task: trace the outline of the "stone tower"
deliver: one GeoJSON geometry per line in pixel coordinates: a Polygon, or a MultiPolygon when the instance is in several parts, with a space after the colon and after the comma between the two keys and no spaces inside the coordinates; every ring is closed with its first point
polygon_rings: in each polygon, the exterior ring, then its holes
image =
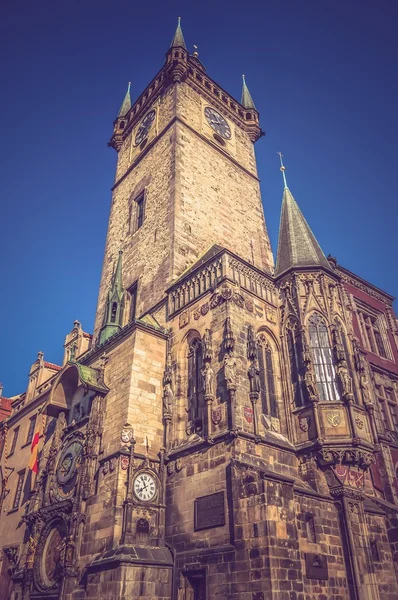
{"type": "Polygon", "coordinates": [[[283,163],[284,189],[275,273],[263,212],[253,145],[261,137],[260,118],[244,78],[240,103],[209,77],[196,52],[189,54],[179,22],[163,67],[135,102],[131,103],[130,84],[118,114],[109,145],[117,151],[118,157],[93,339],[77,321],[66,339],[63,367],[45,362],[42,352],[30,370],[28,391],[11,400],[12,415],[0,424],[1,485],[0,490],[0,596],[26,600],[216,600],[294,600],[336,598],[344,600],[392,600],[397,597],[398,511],[398,333],[391,297],[337,264],[324,254],[287,185],[283,163]],[[39,462],[26,478],[27,455],[32,439],[40,441],[39,462]],[[26,441],[16,453],[19,431],[26,441]]]}

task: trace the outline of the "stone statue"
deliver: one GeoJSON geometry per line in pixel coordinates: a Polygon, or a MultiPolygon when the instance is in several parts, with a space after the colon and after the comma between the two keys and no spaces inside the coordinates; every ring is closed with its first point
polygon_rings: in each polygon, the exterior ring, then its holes
{"type": "Polygon", "coordinates": [[[215,379],[213,370],[210,363],[206,362],[202,370],[203,381],[204,387],[204,392],[205,396],[214,396],[215,392],[215,379]]]}
{"type": "Polygon", "coordinates": [[[364,371],[365,367],[364,358],[363,354],[361,352],[358,342],[355,337],[354,339],[353,337],[352,344],[353,344],[354,360],[355,367],[358,372],[360,372],[364,371]]]}
{"type": "Polygon", "coordinates": [[[172,388],[170,383],[168,382],[164,384],[163,395],[163,406],[164,412],[165,414],[169,414],[171,412],[171,408],[173,403],[174,396],[172,388]]]}
{"type": "Polygon", "coordinates": [[[317,390],[316,385],[314,381],[314,377],[311,369],[307,367],[307,368],[304,375],[304,382],[310,399],[312,400],[316,400],[318,396],[317,395],[317,390]]]}
{"type": "Polygon", "coordinates": [[[259,370],[258,360],[256,358],[250,365],[249,370],[248,368],[248,373],[250,385],[250,393],[259,393],[261,389],[261,385],[260,381],[259,370]]]}
{"type": "Polygon", "coordinates": [[[236,359],[232,353],[224,355],[224,373],[225,379],[227,383],[227,386],[235,385],[236,379],[236,369],[237,363],[236,359]]]}
{"type": "Polygon", "coordinates": [[[202,340],[203,356],[204,361],[208,361],[212,359],[212,342],[209,329],[206,329],[202,340]]]}
{"type": "Polygon", "coordinates": [[[360,381],[363,399],[364,404],[371,404],[372,400],[370,391],[369,386],[369,379],[365,369],[363,371],[360,377],[360,381]]]}
{"type": "Polygon", "coordinates": [[[341,384],[342,388],[342,393],[343,397],[348,398],[352,397],[352,381],[347,368],[343,363],[337,369],[341,384]]]}

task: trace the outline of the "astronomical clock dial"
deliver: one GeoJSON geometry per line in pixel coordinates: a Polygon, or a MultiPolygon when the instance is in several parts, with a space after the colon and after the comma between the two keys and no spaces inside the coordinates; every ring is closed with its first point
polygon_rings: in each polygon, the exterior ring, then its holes
{"type": "Polygon", "coordinates": [[[64,499],[70,497],[73,493],[79,468],[81,463],[83,446],[80,441],[75,440],[66,447],[62,452],[58,461],[56,471],[56,477],[57,485],[56,492],[57,499],[64,499]]]}
{"type": "Polygon", "coordinates": [[[137,498],[142,501],[148,502],[154,499],[156,495],[157,491],[157,485],[155,479],[151,473],[147,472],[141,472],[135,477],[133,486],[134,492],[137,498]]]}
{"type": "Polygon", "coordinates": [[[45,541],[41,558],[40,569],[40,579],[45,588],[51,588],[57,584],[60,576],[60,561],[63,544],[63,536],[59,529],[55,527],[56,528],[51,529],[45,541]]]}
{"type": "Polygon", "coordinates": [[[155,116],[155,110],[152,109],[151,111],[147,113],[137,128],[136,132],[135,141],[135,146],[140,145],[147,137],[152,126],[155,116]]]}
{"type": "Polygon", "coordinates": [[[229,126],[227,122],[222,115],[221,115],[215,110],[209,107],[205,107],[204,111],[207,121],[214,131],[223,138],[228,140],[231,139],[231,131],[229,126]]]}

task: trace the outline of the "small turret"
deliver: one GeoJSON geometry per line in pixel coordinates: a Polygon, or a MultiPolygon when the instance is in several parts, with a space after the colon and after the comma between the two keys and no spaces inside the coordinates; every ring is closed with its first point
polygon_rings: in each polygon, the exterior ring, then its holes
{"type": "Polygon", "coordinates": [[[116,267],[112,279],[105,308],[105,312],[104,316],[103,325],[100,331],[99,342],[101,345],[110,337],[116,333],[122,328],[124,307],[124,291],[122,281],[122,251],[120,250],[116,267]]]}
{"type": "Polygon", "coordinates": [[[111,139],[108,145],[116,149],[116,151],[119,151],[122,145],[123,141],[123,133],[127,123],[126,117],[131,107],[131,101],[130,92],[131,82],[129,82],[127,90],[124,98],[118,113],[117,117],[114,122],[114,131],[111,139]]]}
{"type": "Polygon", "coordinates": [[[176,30],[169,49],[166,55],[166,63],[168,75],[173,82],[180,82],[185,78],[188,71],[188,66],[189,54],[185,42],[181,27],[181,19],[179,16],[176,30]]]}

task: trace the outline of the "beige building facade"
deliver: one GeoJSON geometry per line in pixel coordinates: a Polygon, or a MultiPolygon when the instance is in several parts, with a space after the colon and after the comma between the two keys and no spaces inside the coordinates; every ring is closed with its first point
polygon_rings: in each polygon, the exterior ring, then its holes
{"type": "Polygon", "coordinates": [[[40,352],[30,371],[27,391],[11,400],[11,414],[0,423],[1,486],[0,491],[0,597],[16,600],[103,600],[108,599],[227,600],[392,600],[398,597],[398,405],[398,330],[391,297],[325,256],[285,182],[277,256],[275,266],[263,213],[254,147],[262,132],[257,111],[245,82],[240,103],[209,77],[197,54],[189,55],[179,24],[162,68],[133,105],[128,91],[115,122],[111,143],[118,157],[93,337],[76,321],[66,339],[63,365],[48,364],[40,352]],[[37,474],[28,467],[36,433],[40,435],[37,474]]]}

